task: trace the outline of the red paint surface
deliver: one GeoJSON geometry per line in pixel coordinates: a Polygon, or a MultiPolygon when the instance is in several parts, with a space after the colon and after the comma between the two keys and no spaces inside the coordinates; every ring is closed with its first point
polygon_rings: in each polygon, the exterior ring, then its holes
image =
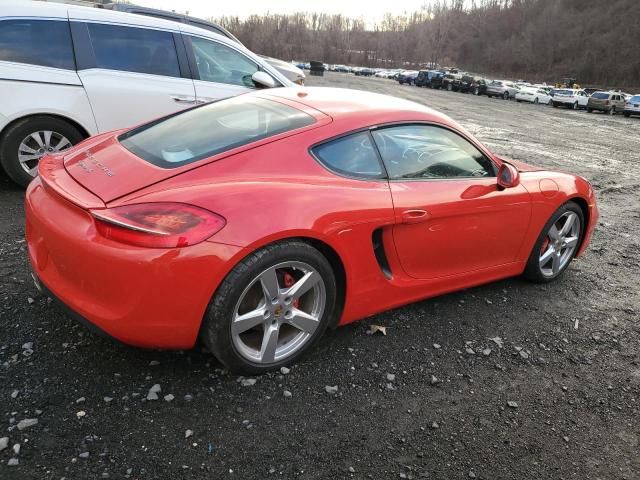
{"type": "Polygon", "coordinates": [[[378,95],[333,89],[306,89],[307,96],[300,97],[296,89],[276,89],[252,93],[303,108],[319,120],[312,128],[270,139],[176,169],[162,170],[138,159],[119,145],[113,133],[87,140],[67,153],[65,166],[61,156],[50,156],[41,162],[40,177],[29,186],[26,199],[28,249],[33,268],[43,283],[68,306],[119,340],[144,347],[187,348],[195,342],[207,304],[226,275],[245,255],[270,243],[297,236],[322,242],[335,251],[346,271],[345,304],[339,323],[343,324],[417,300],[523,273],[524,265],[544,224],[558,207],[573,197],[588,206],[586,236],[579,253],[584,252],[599,216],[591,187],[582,177],[551,172],[513,162],[520,172],[520,186],[508,189],[497,189],[495,178],[403,182],[367,181],[340,177],[326,170],[308,153],[311,145],[349,131],[385,123],[426,122],[447,126],[469,138],[499,166],[503,162],[448,117],[420,105],[378,95]],[[147,202],[179,202],[205,209],[226,219],[226,225],[208,240],[188,247],[160,249],[131,246],[101,237],[88,210],[147,202]],[[372,233],[382,228],[384,246],[393,276],[387,279],[377,263],[372,246],[372,233]],[[560,191],[551,199],[540,191],[541,179],[553,179],[560,191]],[[78,165],[88,151],[102,168],[90,172],[78,165]]]}

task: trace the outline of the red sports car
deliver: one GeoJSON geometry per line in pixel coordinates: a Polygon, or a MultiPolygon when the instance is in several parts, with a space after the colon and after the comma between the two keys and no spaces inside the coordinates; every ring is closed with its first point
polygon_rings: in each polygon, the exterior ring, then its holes
{"type": "Polygon", "coordinates": [[[201,106],[134,128],[93,137],[65,152],[44,157],[26,195],[26,236],[36,284],[99,330],[127,344],[158,348],[190,348],[199,337],[224,365],[233,371],[255,374],[295,362],[330,327],[342,325],[410,302],[519,274],[538,282],[551,282],[564,272],[573,257],[585,252],[599,215],[593,190],[586,179],[498,158],[453,120],[422,105],[390,97],[357,91],[318,88],[294,89],[283,88],[260,91],[201,106]]]}

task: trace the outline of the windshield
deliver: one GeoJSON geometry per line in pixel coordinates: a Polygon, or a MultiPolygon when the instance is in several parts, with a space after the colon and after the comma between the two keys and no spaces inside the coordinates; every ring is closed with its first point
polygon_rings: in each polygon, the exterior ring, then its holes
{"type": "Polygon", "coordinates": [[[564,89],[565,90],[556,90],[555,93],[557,95],[567,96],[571,96],[575,94],[574,93],[572,90],[568,90],[564,89]]]}
{"type": "Polygon", "coordinates": [[[635,103],[640,103],[640,95],[635,95],[628,101],[635,103]]]}
{"type": "Polygon", "coordinates": [[[198,107],[142,126],[125,133],[118,138],[121,144],[135,155],[157,166],[164,168],[175,168],[244,145],[288,131],[307,126],[315,122],[313,117],[297,109],[269,100],[244,95],[198,107]]]}

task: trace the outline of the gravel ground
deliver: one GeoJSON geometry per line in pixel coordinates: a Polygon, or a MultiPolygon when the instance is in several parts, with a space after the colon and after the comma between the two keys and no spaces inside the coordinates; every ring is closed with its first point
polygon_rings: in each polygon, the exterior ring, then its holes
{"type": "Polygon", "coordinates": [[[309,78],[310,85],[343,86],[387,93],[425,103],[450,114],[500,154],[590,177],[599,195],[602,218],[590,251],[553,285],[534,285],[517,278],[410,305],[327,334],[316,349],[289,372],[247,379],[232,376],[200,348],[185,352],[145,351],[121,346],[90,334],[36,292],[30,281],[23,237],[22,192],[0,176],[0,420],[0,479],[186,478],[293,479],[363,478],[500,479],[640,479],[640,363],[638,319],[640,243],[640,120],[563,110],[447,92],[400,86],[388,80],[328,74],[323,78],[309,78]],[[387,326],[387,335],[366,335],[369,324],[387,326]]]}

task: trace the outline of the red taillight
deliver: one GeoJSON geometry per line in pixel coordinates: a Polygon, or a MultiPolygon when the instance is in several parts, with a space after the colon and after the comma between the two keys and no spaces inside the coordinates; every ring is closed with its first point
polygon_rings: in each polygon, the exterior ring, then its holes
{"type": "Polygon", "coordinates": [[[202,242],[222,229],[227,222],[223,217],[198,207],[185,204],[164,202],[136,204],[90,211],[95,219],[98,233],[108,239],[131,245],[153,248],[165,248],[184,247],[202,242]]]}

